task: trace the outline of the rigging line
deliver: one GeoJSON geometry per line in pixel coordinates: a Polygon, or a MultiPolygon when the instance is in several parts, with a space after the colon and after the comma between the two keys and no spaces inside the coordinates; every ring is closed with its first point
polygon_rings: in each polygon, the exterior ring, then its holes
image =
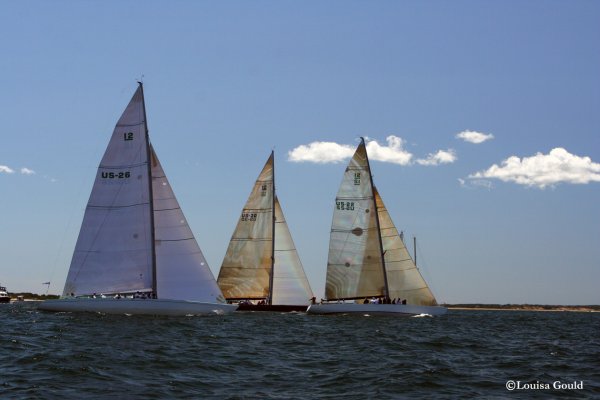
{"type": "Polygon", "coordinates": [[[416,267],[416,268],[419,272],[419,273],[425,282],[426,285],[429,289],[433,297],[435,298],[432,287],[435,286],[431,284],[435,281],[432,278],[429,273],[429,270],[428,263],[423,254],[424,254],[419,243],[421,242],[417,241],[417,249],[420,255],[421,260],[420,264],[422,268],[416,267]],[[427,275],[427,279],[426,281],[423,275],[427,275]]]}

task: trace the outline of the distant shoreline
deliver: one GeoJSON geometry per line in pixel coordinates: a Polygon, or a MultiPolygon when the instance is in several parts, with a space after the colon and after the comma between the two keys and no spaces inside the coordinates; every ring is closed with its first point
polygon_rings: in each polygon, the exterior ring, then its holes
{"type": "Polygon", "coordinates": [[[600,305],[577,305],[573,306],[563,305],[540,305],[518,304],[496,305],[498,304],[458,304],[454,305],[450,304],[443,304],[450,310],[466,310],[499,311],[528,311],[551,312],[600,312],[600,305]]]}

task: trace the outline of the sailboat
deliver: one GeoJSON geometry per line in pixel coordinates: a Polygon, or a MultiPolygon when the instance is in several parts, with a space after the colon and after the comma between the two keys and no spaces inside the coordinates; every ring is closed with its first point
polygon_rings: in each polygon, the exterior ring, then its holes
{"type": "Polygon", "coordinates": [[[346,170],[336,198],[330,237],[325,293],[326,301],[310,306],[306,312],[315,314],[350,313],[373,314],[388,314],[408,316],[421,314],[438,315],[446,313],[447,309],[437,305],[437,301],[414,263],[379,194],[373,184],[370,166],[364,140],[362,139],[346,170]]]}
{"type": "Polygon", "coordinates": [[[239,310],[268,311],[306,311],[310,300],[314,297],[293,241],[278,198],[275,191],[274,176],[274,152],[272,152],[258,177],[243,209],[225,255],[217,281],[228,302],[239,303],[239,310]]]}
{"type": "Polygon", "coordinates": [[[89,199],[61,299],[43,301],[37,308],[48,311],[82,311],[115,314],[184,315],[225,314],[235,311],[236,306],[227,304],[186,220],[148,136],[143,87],[141,83],[117,123],[98,169],[92,191],[89,199]]]}

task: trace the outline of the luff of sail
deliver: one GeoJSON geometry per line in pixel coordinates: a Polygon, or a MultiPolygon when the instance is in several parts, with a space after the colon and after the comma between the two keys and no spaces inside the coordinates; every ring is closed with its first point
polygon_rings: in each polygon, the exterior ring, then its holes
{"type": "Polygon", "coordinates": [[[437,302],[430,289],[414,263],[391,218],[376,188],[374,192],[378,215],[384,253],[384,258],[388,281],[389,298],[401,298],[406,300],[408,304],[430,306],[436,306],[437,302]]]}
{"type": "Polygon", "coordinates": [[[217,281],[226,299],[264,299],[269,297],[270,274],[273,262],[273,191],[273,170],[274,156],[271,154],[255,183],[244,207],[231,239],[221,267],[217,281]]]}
{"type": "Polygon", "coordinates": [[[353,299],[365,297],[385,295],[385,281],[383,271],[383,262],[373,194],[370,170],[364,140],[358,147],[347,167],[335,201],[329,247],[325,295],[328,300],[341,299],[353,299]]]}
{"type": "Polygon", "coordinates": [[[151,212],[149,193],[150,177],[148,173],[148,161],[146,125],[141,84],[118,121],[99,166],[91,194],[86,209],[65,285],[63,295],[82,295],[96,293],[112,293],[153,290],[151,212]]]}

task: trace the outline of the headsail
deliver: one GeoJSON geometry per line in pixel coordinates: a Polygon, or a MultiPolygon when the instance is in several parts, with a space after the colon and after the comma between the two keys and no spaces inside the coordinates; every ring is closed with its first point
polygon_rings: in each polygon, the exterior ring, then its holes
{"type": "Polygon", "coordinates": [[[274,198],[273,181],[274,177],[273,172],[274,157],[272,153],[261,172],[242,211],[240,218],[230,241],[217,281],[226,299],[263,299],[269,297],[269,284],[272,265],[273,245],[273,202],[274,198]]]}
{"type": "Polygon", "coordinates": [[[378,213],[384,253],[384,260],[387,273],[389,288],[389,297],[406,299],[408,304],[429,306],[433,306],[437,305],[436,300],[424,279],[415,265],[404,244],[377,190],[374,191],[378,213]]]}
{"type": "Polygon", "coordinates": [[[372,186],[371,177],[365,145],[363,140],[359,145],[346,170],[335,201],[329,248],[325,294],[327,299],[348,299],[371,296],[385,296],[385,281],[383,271],[383,263],[372,186]]]}
{"type": "Polygon", "coordinates": [[[273,304],[282,305],[296,305],[307,304],[313,294],[303,268],[278,199],[276,196],[275,201],[275,251],[274,274],[272,295],[273,299],[273,304]]]}
{"type": "Polygon", "coordinates": [[[149,193],[150,178],[148,172],[147,140],[142,88],[140,85],[116,125],[108,146],[99,166],[91,194],[86,208],[82,225],[76,245],[64,289],[63,295],[75,294],[110,293],[133,291],[153,291],[151,212],[149,193]]]}
{"type": "Polygon", "coordinates": [[[156,253],[156,261],[157,293],[162,298],[208,302],[221,302],[225,301],[210,269],[180,207],[159,160],[151,146],[151,166],[153,187],[154,214],[156,253]]]}

